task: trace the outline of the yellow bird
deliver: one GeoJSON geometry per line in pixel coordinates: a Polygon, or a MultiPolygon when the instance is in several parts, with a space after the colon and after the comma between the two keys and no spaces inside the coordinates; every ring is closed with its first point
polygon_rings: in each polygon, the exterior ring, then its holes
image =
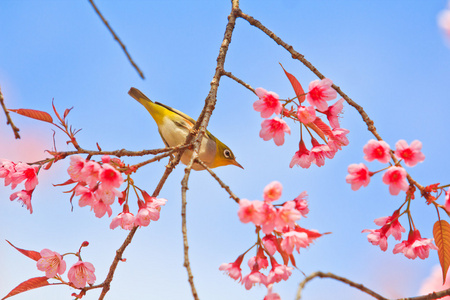
{"type": "MultiPolygon", "coordinates": [[[[128,94],[144,106],[152,116],[158,126],[158,130],[164,143],[168,147],[178,146],[184,143],[189,132],[194,126],[196,121],[187,115],[177,110],[163,104],[157,102],[153,102],[138,89],[133,87],[129,90],[128,94]]],[[[244,169],[236,160],[232,151],[223,143],[208,131],[206,133],[202,140],[199,152],[199,159],[205,163],[209,168],[214,168],[227,165],[234,165],[244,169]]],[[[192,156],[192,150],[186,150],[181,157],[181,162],[187,166],[192,156]]],[[[192,166],[194,170],[203,170],[204,168],[200,165],[196,163],[192,166]]]]}

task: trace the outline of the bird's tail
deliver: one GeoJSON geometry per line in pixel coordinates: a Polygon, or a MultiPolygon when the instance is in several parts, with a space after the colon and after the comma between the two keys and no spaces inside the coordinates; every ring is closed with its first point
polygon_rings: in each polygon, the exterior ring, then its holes
{"type": "Polygon", "coordinates": [[[128,94],[140,103],[145,106],[147,106],[146,103],[148,102],[153,103],[150,99],[139,90],[133,87],[131,87],[128,93],[128,94]]]}

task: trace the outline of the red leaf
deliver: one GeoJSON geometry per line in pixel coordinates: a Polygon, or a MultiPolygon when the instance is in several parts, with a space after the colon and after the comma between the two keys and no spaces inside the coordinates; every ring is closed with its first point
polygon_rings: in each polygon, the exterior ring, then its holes
{"type": "Polygon", "coordinates": [[[28,257],[36,261],[38,261],[41,257],[40,253],[32,250],[26,250],[18,248],[12,244],[12,243],[7,240],[6,240],[10,245],[23,254],[28,257]]]}
{"type": "Polygon", "coordinates": [[[8,109],[9,111],[14,112],[27,117],[43,121],[51,123],[53,123],[53,120],[51,116],[46,112],[41,111],[37,110],[29,109],[8,109]]]}
{"type": "Polygon", "coordinates": [[[438,248],[438,253],[439,259],[443,274],[443,284],[445,283],[447,272],[449,268],[450,264],[450,224],[443,220],[439,220],[434,224],[433,229],[433,233],[436,245],[438,248]]]}
{"type": "Polygon", "coordinates": [[[292,265],[296,268],[297,268],[294,256],[293,255],[292,253],[290,256],[289,255],[292,265]]]}
{"type": "Polygon", "coordinates": [[[16,287],[7,295],[3,298],[1,299],[3,300],[23,292],[33,289],[45,286],[50,285],[46,276],[42,276],[44,277],[37,277],[26,280],[28,281],[23,282],[16,287]]]}
{"type": "Polygon", "coordinates": [[[281,246],[282,238],[277,238],[276,241],[276,246],[278,251],[282,257],[284,265],[287,265],[289,262],[289,256],[284,250],[281,246]]]}
{"type": "Polygon", "coordinates": [[[294,90],[296,95],[300,102],[301,104],[305,99],[305,93],[301,85],[297,79],[296,78],[296,77],[289,73],[285,70],[281,63],[280,64],[280,65],[283,69],[291,84],[294,90]]]}

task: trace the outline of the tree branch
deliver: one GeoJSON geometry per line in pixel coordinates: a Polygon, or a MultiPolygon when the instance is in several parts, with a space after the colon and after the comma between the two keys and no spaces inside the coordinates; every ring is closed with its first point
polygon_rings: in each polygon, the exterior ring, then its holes
{"type": "Polygon", "coordinates": [[[20,129],[16,127],[12,121],[11,116],[10,118],[9,112],[4,103],[4,100],[3,95],[1,91],[1,86],[0,88],[0,103],[6,116],[7,120],[7,125],[11,125],[11,127],[14,133],[15,137],[15,139],[20,139],[20,137],[19,133],[20,129]]]}
{"type": "Polygon", "coordinates": [[[132,59],[125,46],[120,39],[115,33],[101,13],[96,6],[93,1],[94,0],[87,0],[90,2],[98,16],[99,16],[105,25],[113,36],[115,40],[119,43],[122,48],[128,59],[132,65],[136,70],[142,79],[145,79],[143,73],[132,59]]]}

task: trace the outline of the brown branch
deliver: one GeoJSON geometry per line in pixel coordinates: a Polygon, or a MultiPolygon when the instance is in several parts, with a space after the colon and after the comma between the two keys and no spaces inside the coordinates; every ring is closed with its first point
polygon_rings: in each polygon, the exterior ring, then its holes
{"type": "Polygon", "coordinates": [[[139,74],[142,79],[144,79],[144,75],[143,73],[135,63],[132,59],[126,48],[126,47],[122,42],[119,37],[118,37],[110,26],[108,22],[103,16],[94,3],[93,0],[87,0],[90,2],[97,14],[101,19],[110,32],[113,36],[115,40],[119,43],[127,57],[130,62],[139,74]]]}
{"type": "Polygon", "coordinates": [[[227,71],[222,70],[222,75],[224,75],[234,80],[238,83],[242,85],[246,88],[248,89],[256,95],[256,93],[254,89],[248,84],[235,76],[230,72],[225,72],[227,71]]]}
{"type": "Polygon", "coordinates": [[[338,276],[332,273],[326,273],[318,271],[313,273],[305,278],[299,285],[298,291],[295,299],[297,300],[301,299],[301,293],[307,283],[313,279],[317,277],[324,278],[331,278],[340,281],[349,285],[379,300],[388,300],[388,299],[367,288],[361,284],[356,283],[346,278],[338,276]]]}
{"type": "Polygon", "coordinates": [[[20,137],[19,133],[20,129],[16,127],[11,118],[9,114],[9,112],[4,103],[4,100],[3,95],[1,91],[1,86],[0,89],[0,103],[6,116],[7,121],[6,125],[11,125],[11,127],[14,133],[15,137],[15,139],[20,139],[20,137]]]}
{"type": "Polygon", "coordinates": [[[194,127],[194,131],[197,130],[193,145],[193,153],[190,161],[185,169],[185,174],[181,182],[182,188],[182,227],[184,251],[184,267],[186,268],[188,275],[188,279],[194,299],[199,299],[194,283],[192,271],[190,265],[188,249],[189,251],[189,246],[187,238],[186,215],[186,203],[187,205],[186,195],[190,173],[193,165],[199,154],[200,145],[216,103],[217,99],[217,92],[221,76],[224,69],[224,63],[235,25],[236,18],[235,11],[239,9],[239,0],[232,0],[232,10],[228,17],[228,21],[222,43],[218,54],[216,71],[211,82],[211,89],[205,101],[205,105],[194,127]]]}
{"type": "Polygon", "coordinates": [[[219,183],[222,188],[226,190],[232,199],[237,203],[241,202],[240,201],[240,200],[222,180],[208,167],[206,166],[204,162],[199,159],[197,159],[196,162],[206,169],[215,180],[219,183]]]}

